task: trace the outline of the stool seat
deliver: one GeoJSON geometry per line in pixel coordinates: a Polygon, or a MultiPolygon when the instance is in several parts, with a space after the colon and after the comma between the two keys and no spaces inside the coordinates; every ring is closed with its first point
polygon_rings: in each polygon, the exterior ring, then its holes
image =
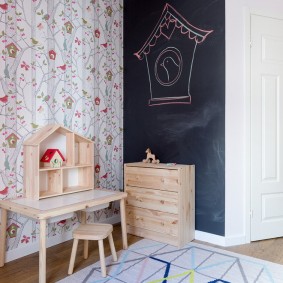
{"type": "MultiPolygon", "coordinates": [[[[117,261],[117,256],[112,236],[113,226],[110,224],[93,223],[95,224],[81,224],[78,228],[73,231],[73,238],[74,238],[71,256],[69,266],[68,273],[69,275],[73,273],[73,271],[75,260],[78,243],[79,240],[85,240],[86,243],[89,240],[97,240],[98,242],[102,277],[106,277],[106,272],[105,259],[103,241],[107,236],[108,238],[112,255],[114,261],[117,261]]],[[[86,259],[88,256],[88,251],[84,249],[84,258],[86,259]]],[[[88,249],[88,244],[83,247],[88,249]]]]}
{"type": "Polygon", "coordinates": [[[110,224],[102,224],[98,223],[100,224],[81,224],[77,229],[73,231],[73,237],[74,239],[91,240],[100,240],[104,239],[110,235],[108,234],[111,234],[113,230],[113,226],[110,224]]]}

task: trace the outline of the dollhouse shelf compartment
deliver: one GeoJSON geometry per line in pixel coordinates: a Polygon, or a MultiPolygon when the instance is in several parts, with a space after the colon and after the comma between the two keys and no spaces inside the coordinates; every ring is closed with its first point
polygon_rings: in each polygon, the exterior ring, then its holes
{"type": "Polygon", "coordinates": [[[39,130],[24,142],[24,182],[26,197],[32,199],[39,199],[57,196],[72,193],[89,190],[94,188],[94,154],[93,150],[94,146],[92,141],[69,130],[59,125],[47,125],[39,130]],[[57,168],[49,167],[43,167],[40,160],[45,151],[50,148],[59,149],[62,153],[66,160],[61,167],[57,168]]]}

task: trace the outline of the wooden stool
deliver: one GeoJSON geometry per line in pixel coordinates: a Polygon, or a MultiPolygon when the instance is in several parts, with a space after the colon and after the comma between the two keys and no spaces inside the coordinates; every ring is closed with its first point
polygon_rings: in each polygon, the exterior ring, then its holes
{"type": "MultiPolygon", "coordinates": [[[[78,243],[79,239],[86,240],[97,240],[98,242],[102,277],[106,277],[106,272],[105,259],[103,241],[108,236],[111,251],[112,255],[114,261],[117,261],[117,256],[114,244],[112,235],[113,227],[111,224],[104,224],[96,223],[94,224],[81,224],[77,229],[73,231],[73,238],[74,238],[72,250],[69,267],[68,272],[69,275],[73,273],[74,264],[75,260],[78,243]]],[[[84,258],[86,259],[88,256],[88,251],[84,251],[84,258]]]]}

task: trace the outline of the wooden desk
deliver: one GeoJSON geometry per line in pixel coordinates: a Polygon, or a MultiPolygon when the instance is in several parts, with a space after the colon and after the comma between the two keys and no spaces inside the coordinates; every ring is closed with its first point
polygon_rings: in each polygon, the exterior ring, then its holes
{"type": "Polygon", "coordinates": [[[46,227],[48,219],[69,213],[84,210],[92,207],[119,200],[120,202],[121,225],[122,231],[123,249],[127,249],[128,246],[127,241],[126,222],[125,213],[125,199],[128,193],[98,189],[81,192],[39,200],[34,200],[23,198],[12,200],[4,200],[0,201],[0,207],[2,211],[1,216],[0,239],[4,239],[0,243],[0,267],[4,266],[5,261],[6,241],[7,210],[21,214],[39,221],[40,225],[39,260],[39,283],[46,283],[46,227]]]}

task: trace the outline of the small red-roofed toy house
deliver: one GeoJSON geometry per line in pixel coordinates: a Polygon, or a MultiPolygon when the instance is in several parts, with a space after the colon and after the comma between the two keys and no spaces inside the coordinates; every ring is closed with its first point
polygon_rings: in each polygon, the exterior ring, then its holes
{"type": "Polygon", "coordinates": [[[45,167],[60,168],[63,164],[64,161],[65,163],[65,159],[59,149],[47,149],[40,161],[42,166],[45,167]]]}

